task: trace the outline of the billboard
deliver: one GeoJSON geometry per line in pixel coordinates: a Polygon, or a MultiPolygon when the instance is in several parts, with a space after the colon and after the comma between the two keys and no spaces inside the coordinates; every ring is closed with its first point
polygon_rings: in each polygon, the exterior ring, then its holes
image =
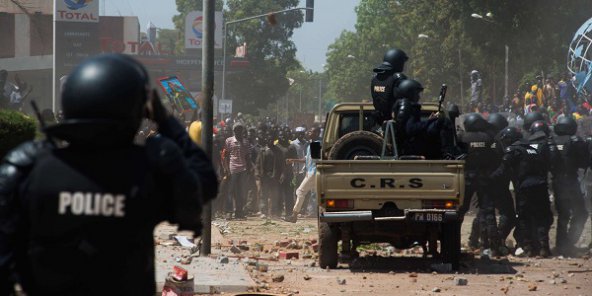
{"type": "Polygon", "coordinates": [[[55,0],[56,2],[55,20],[61,22],[76,22],[80,23],[82,22],[99,23],[99,0],[55,0]]]}
{"type": "MultiPolygon", "coordinates": [[[[204,27],[203,22],[203,15],[202,11],[192,11],[186,16],[185,23],[185,49],[202,49],[204,27]]],[[[215,12],[215,39],[214,37],[215,48],[221,49],[223,46],[223,16],[222,12],[215,12]]]]}

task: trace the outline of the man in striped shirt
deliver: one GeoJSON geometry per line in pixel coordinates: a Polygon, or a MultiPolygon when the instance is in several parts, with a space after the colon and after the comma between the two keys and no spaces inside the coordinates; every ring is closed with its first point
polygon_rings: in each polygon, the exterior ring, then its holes
{"type": "Polygon", "coordinates": [[[225,159],[224,163],[225,173],[230,179],[229,193],[226,204],[226,212],[231,214],[234,200],[234,219],[245,219],[244,206],[246,199],[248,177],[248,173],[253,166],[249,156],[250,150],[250,145],[245,136],[245,129],[242,123],[238,122],[233,125],[234,136],[225,140],[225,159]]]}

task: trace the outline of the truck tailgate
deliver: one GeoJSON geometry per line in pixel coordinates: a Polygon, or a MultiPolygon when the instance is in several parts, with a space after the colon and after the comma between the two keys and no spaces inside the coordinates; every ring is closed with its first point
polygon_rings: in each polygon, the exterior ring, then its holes
{"type": "Polygon", "coordinates": [[[432,200],[457,199],[462,198],[464,191],[464,161],[428,160],[327,160],[317,162],[317,189],[321,199],[333,198],[338,199],[364,199],[369,200],[373,199],[388,200],[409,200],[428,199],[432,200]]]}

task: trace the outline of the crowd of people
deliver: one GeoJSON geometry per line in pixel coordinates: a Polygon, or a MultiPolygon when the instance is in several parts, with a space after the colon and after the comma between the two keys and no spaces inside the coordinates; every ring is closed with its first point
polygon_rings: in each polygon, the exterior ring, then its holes
{"type": "MultiPolygon", "coordinates": [[[[317,209],[313,187],[314,165],[310,159],[308,149],[310,142],[320,140],[321,127],[313,125],[291,128],[268,117],[258,121],[247,120],[242,113],[226,116],[224,120],[216,120],[214,128],[212,161],[220,179],[220,196],[213,202],[213,212],[218,218],[233,219],[245,219],[249,217],[259,217],[280,218],[295,223],[299,216],[306,215],[311,216],[316,215],[317,209]]],[[[196,143],[201,144],[201,126],[200,115],[196,112],[185,122],[189,135],[196,143]]],[[[156,132],[149,124],[139,131],[143,138],[153,136],[156,132]]]]}

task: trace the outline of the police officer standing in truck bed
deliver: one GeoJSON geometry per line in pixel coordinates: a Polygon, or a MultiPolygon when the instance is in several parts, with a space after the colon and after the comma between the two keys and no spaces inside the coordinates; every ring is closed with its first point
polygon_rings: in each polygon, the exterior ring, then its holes
{"type": "Polygon", "coordinates": [[[153,295],[155,291],[155,276],[153,229],[159,223],[164,220],[178,224],[180,230],[189,230],[199,234],[201,228],[200,217],[202,205],[215,197],[217,192],[217,179],[210,160],[189,138],[183,127],[165,111],[155,91],[150,89],[148,76],[143,66],[131,58],[121,55],[103,55],[86,60],[75,69],[65,84],[62,96],[64,119],[63,123],[46,129],[51,138],[66,141],[67,145],[59,148],[48,142],[33,142],[24,144],[7,155],[0,167],[0,294],[5,295],[12,289],[13,281],[17,281],[28,295],[153,295]],[[159,135],[148,139],[145,146],[136,146],[132,142],[144,116],[158,123],[159,135]]]}
{"type": "Polygon", "coordinates": [[[381,64],[372,70],[375,74],[371,82],[371,94],[376,112],[377,122],[381,125],[384,121],[392,119],[393,106],[397,100],[401,98],[398,88],[400,82],[408,78],[403,73],[405,63],[408,59],[408,58],[405,52],[399,49],[389,49],[384,56],[382,64],[381,64]]]}

